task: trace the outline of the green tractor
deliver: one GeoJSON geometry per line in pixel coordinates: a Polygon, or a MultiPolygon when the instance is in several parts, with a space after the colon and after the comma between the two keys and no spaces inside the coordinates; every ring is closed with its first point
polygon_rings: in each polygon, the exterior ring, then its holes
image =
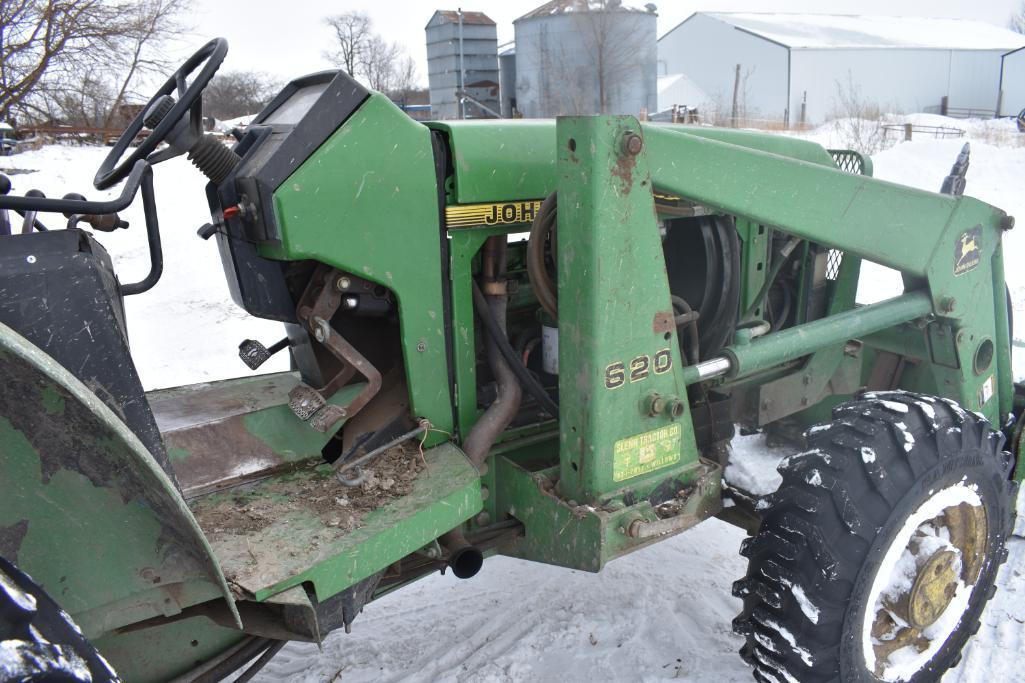
{"type": "Polygon", "coordinates": [[[747,529],[748,572],[733,585],[744,606],[732,627],[747,638],[741,652],[759,681],[927,681],[955,664],[994,588],[1011,526],[1020,465],[1020,402],[1013,385],[1001,235],[1014,221],[1000,210],[962,195],[967,156],[956,165],[941,195],[872,179],[869,158],[796,139],[734,130],[642,123],[629,116],[566,117],[553,121],[414,122],[390,101],[339,72],[316,73],[289,83],[230,148],[201,133],[201,94],[228,51],[222,38],[205,45],[170,78],[119,139],[94,178],[98,190],[125,182],[116,200],[0,196],[0,207],[24,216],[20,233],[0,238],[0,670],[19,681],[63,671],[75,681],[120,676],[129,681],[220,680],[241,670],[246,681],[289,640],[320,642],[334,629],[349,630],[367,602],[439,570],[468,580],[495,553],[587,571],[717,516],[747,529]],[[160,278],[162,260],[151,167],[182,153],[204,174],[212,220],[198,234],[217,243],[233,299],[253,316],[282,322],[285,335],[276,343],[242,340],[239,357],[251,368],[287,349],[292,371],[143,393],[129,350],[122,297],[144,293],[160,278]],[[782,486],[765,496],[723,483],[736,425],[802,443],[804,451],[781,462],[782,486]],[[141,282],[121,283],[92,232],[125,227],[118,215],[141,192],[153,270],[141,282]],[[901,271],[904,293],[868,306],[854,302],[863,259],[901,271]],[[41,217],[67,215],[67,230],[46,230],[41,217]]]}

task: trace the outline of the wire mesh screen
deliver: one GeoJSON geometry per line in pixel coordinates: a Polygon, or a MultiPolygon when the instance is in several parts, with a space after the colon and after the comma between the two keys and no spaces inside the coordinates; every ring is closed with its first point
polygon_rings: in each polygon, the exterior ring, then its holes
{"type": "Polygon", "coordinates": [[[826,278],[830,280],[836,280],[838,275],[843,258],[843,252],[836,249],[830,249],[827,256],[826,278]]]}
{"type": "Polygon", "coordinates": [[[841,170],[853,174],[863,174],[865,169],[865,160],[863,155],[857,152],[849,150],[830,150],[830,153],[836,166],[841,170]]]}
{"type": "MultiPolygon", "coordinates": [[[[829,150],[835,164],[840,170],[852,174],[865,174],[870,175],[870,171],[865,173],[871,168],[865,156],[858,152],[851,150],[829,150]]],[[[826,278],[830,280],[836,280],[843,260],[843,252],[836,249],[830,249],[827,257],[826,278]]]]}

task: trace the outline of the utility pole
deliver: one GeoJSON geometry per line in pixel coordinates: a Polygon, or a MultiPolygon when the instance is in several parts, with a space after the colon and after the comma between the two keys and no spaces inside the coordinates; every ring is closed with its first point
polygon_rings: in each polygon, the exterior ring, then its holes
{"type": "Polygon", "coordinates": [[[735,73],[735,81],[733,91],[731,117],[731,127],[736,128],[738,125],[738,96],[740,84],[740,77],[741,65],[737,63],[735,73]]]}
{"type": "Polygon", "coordinates": [[[463,13],[460,6],[458,9],[459,25],[458,29],[459,45],[459,69],[460,73],[459,84],[459,96],[460,118],[466,119],[465,90],[465,78],[464,59],[463,36],[463,13]]]}

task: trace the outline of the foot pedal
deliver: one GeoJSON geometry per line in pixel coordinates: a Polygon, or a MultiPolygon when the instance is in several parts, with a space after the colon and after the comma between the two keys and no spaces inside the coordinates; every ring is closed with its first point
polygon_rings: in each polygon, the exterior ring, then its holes
{"type": "Polygon", "coordinates": [[[300,420],[309,422],[312,427],[318,431],[324,433],[328,432],[338,421],[348,416],[345,408],[327,403],[319,392],[305,384],[299,384],[289,392],[289,406],[292,411],[300,420]]]}
{"type": "Polygon", "coordinates": [[[315,389],[303,384],[299,384],[289,392],[289,406],[292,411],[300,420],[307,421],[322,408],[326,405],[326,401],[315,389]]]}
{"type": "Polygon", "coordinates": [[[247,339],[240,343],[239,348],[239,356],[244,363],[252,370],[256,370],[267,360],[276,353],[289,345],[288,339],[286,338],[276,343],[269,348],[265,347],[261,342],[251,339],[247,339]]]}

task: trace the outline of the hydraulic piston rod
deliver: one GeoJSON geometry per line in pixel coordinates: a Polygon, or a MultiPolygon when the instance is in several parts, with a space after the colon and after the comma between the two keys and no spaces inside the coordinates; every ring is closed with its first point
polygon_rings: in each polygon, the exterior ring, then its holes
{"type": "Polygon", "coordinates": [[[793,327],[755,340],[746,344],[735,344],[723,350],[722,355],[686,368],[684,374],[685,383],[689,385],[712,378],[727,376],[731,378],[742,377],[789,362],[831,345],[840,344],[931,313],[931,301],[927,292],[915,291],[875,304],[867,305],[839,314],[793,327]]]}

